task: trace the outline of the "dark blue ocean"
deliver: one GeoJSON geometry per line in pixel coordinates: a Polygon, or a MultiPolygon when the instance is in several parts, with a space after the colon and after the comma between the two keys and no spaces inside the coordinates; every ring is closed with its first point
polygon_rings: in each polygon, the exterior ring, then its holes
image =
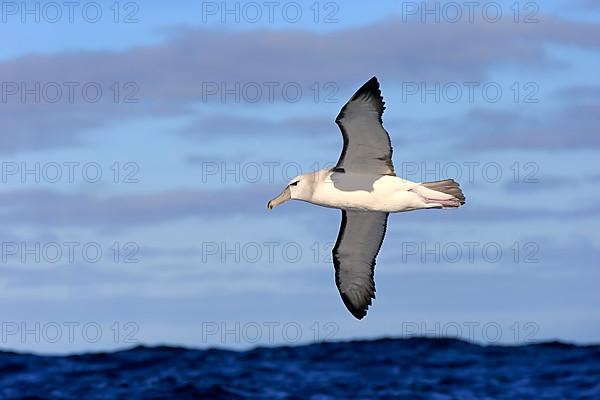
{"type": "Polygon", "coordinates": [[[211,349],[198,350],[170,347],[138,347],[124,351],[66,356],[42,356],[0,352],[0,399],[333,399],[600,399],[600,346],[576,346],[556,342],[518,346],[483,346],[452,339],[411,338],[325,343],[294,347],[259,348],[242,352],[211,349]]]}

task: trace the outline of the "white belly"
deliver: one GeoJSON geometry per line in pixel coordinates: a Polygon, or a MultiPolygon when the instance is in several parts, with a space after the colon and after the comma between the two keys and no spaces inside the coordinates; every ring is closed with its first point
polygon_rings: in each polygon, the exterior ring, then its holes
{"type": "Polygon", "coordinates": [[[344,173],[337,173],[333,172],[326,175],[324,180],[317,185],[309,202],[328,207],[355,210],[363,210],[387,212],[398,212],[439,206],[435,204],[427,203],[418,191],[424,188],[418,183],[413,182],[394,176],[379,176],[344,173]]]}

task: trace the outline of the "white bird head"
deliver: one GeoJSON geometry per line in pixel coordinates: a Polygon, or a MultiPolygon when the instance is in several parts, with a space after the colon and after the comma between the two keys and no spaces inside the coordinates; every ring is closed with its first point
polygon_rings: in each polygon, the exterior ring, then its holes
{"type": "Polygon", "coordinates": [[[298,200],[307,200],[311,198],[314,184],[314,174],[308,174],[302,175],[293,178],[280,195],[269,201],[267,207],[271,209],[289,200],[295,199],[298,200]]]}

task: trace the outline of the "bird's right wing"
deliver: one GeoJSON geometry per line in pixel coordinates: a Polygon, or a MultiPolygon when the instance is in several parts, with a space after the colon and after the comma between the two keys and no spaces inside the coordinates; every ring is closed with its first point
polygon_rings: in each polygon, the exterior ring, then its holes
{"type": "Polygon", "coordinates": [[[333,250],[333,261],[335,269],[336,284],[344,303],[350,312],[358,319],[362,319],[366,314],[369,306],[375,296],[374,269],[377,255],[381,247],[385,234],[387,223],[388,213],[380,212],[342,210],[342,218],[341,225],[337,240],[333,250]]]}

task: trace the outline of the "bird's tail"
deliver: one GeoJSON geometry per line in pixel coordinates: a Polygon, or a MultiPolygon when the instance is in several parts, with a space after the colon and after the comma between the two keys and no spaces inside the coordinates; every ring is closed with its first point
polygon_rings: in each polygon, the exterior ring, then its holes
{"type": "Polygon", "coordinates": [[[445,180],[436,181],[428,182],[423,182],[422,186],[435,191],[450,195],[457,199],[461,205],[465,204],[465,197],[458,183],[452,179],[447,179],[445,180]]]}

